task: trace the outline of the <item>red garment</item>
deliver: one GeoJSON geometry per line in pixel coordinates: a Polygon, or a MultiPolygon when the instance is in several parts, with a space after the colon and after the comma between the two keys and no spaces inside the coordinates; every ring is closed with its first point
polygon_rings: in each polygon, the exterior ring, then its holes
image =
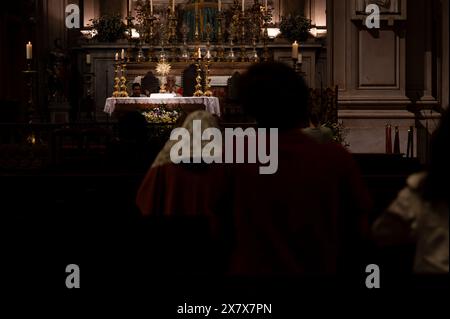
{"type": "Polygon", "coordinates": [[[268,274],[336,273],[338,259],[352,253],[351,246],[356,245],[361,235],[368,232],[368,223],[367,216],[370,200],[357,168],[350,154],[337,144],[318,144],[297,130],[279,134],[279,165],[277,173],[273,175],[259,175],[259,164],[234,165],[233,209],[236,244],[232,262],[232,273],[249,275],[268,274]]]}
{"type": "Polygon", "coordinates": [[[190,216],[199,215],[213,216],[216,211],[220,210],[224,200],[224,196],[227,192],[226,185],[226,170],[220,165],[202,165],[194,166],[194,164],[174,164],[171,163],[151,168],[144,179],[138,192],[137,200],[137,204],[143,215],[164,215],[168,216],[173,215],[186,215],[190,216]]]}
{"type": "Polygon", "coordinates": [[[230,271],[235,274],[289,274],[312,273],[334,273],[337,269],[338,259],[341,255],[351,253],[349,249],[368,228],[366,215],[369,204],[368,195],[353,159],[339,144],[318,144],[298,131],[279,134],[279,170],[273,175],[259,175],[260,164],[243,164],[199,166],[167,164],[150,169],[138,193],[137,203],[143,215],[169,215],[176,214],[209,216],[213,224],[229,220],[231,227],[220,225],[221,229],[227,228],[228,237],[233,239],[233,254],[230,271]]]}

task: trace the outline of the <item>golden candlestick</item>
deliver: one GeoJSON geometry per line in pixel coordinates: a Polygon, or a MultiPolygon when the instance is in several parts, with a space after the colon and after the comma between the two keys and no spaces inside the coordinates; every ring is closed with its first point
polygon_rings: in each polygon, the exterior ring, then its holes
{"type": "Polygon", "coordinates": [[[124,62],[122,65],[120,81],[121,85],[120,86],[120,97],[128,97],[127,87],[126,70],[126,65],[124,62]]]}
{"type": "Polygon", "coordinates": [[[204,96],[210,97],[213,96],[213,92],[211,90],[211,82],[209,64],[210,66],[210,59],[207,59],[206,63],[205,64],[205,74],[206,72],[205,79],[205,89],[204,96]]]}
{"type": "Polygon", "coordinates": [[[120,65],[117,61],[114,65],[114,75],[115,73],[114,80],[113,93],[113,97],[119,97],[120,95],[120,84],[119,71],[120,65]]]}
{"type": "Polygon", "coordinates": [[[202,90],[202,86],[201,65],[201,57],[197,57],[197,61],[196,65],[197,69],[196,83],[195,87],[196,91],[195,90],[194,96],[199,97],[199,96],[203,96],[204,94],[202,90]]]}

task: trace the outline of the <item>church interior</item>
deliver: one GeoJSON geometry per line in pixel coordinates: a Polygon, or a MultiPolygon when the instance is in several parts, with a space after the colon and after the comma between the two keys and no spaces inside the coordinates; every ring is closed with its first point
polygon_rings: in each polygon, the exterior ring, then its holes
{"type": "Polygon", "coordinates": [[[69,288],[67,266],[74,263],[81,274],[81,287],[91,288],[152,286],[157,281],[163,295],[178,285],[187,291],[216,284],[231,290],[245,284],[271,295],[279,285],[289,286],[296,280],[306,287],[342,284],[341,277],[351,287],[378,286],[376,277],[371,284],[366,266],[374,263],[383,278],[381,287],[448,287],[448,183],[448,124],[445,119],[449,105],[449,0],[18,0],[4,2],[0,15],[0,69],[9,77],[0,81],[0,182],[3,265],[12,286],[25,290],[45,287],[56,290],[69,288]],[[229,168],[190,168],[170,162],[167,149],[175,129],[198,113],[223,132],[227,129],[279,128],[278,171],[271,177],[253,174],[252,168],[235,163],[229,168]],[[356,244],[354,222],[347,218],[363,200],[367,189],[366,237],[356,244]],[[347,243],[361,259],[342,270],[338,263],[347,243]],[[39,284],[31,288],[26,273],[30,267],[40,269],[39,284]],[[322,280],[311,282],[310,275],[332,275],[337,281],[322,280]],[[295,137],[286,138],[296,122],[295,137]],[[413,179],[425,175],[415,189],[413,179]],[[210,230],[221,229],[219,240],[210,230]]]}

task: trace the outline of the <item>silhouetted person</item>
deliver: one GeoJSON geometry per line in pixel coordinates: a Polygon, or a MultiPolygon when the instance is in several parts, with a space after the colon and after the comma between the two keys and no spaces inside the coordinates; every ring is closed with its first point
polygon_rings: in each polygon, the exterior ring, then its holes
{"type": "Polygon", "coordinates": [[[427,171],[414,174],[408,178],[406,187],[400,191],[397,197],[390,205],[387,210],[375,223],[373,227],[374,237],[382,244],[403,244],[413,242],[417,243],[414,265],[414,273],[449,273],[449,206],[450,192],[448,184],[450,177],[450,156],[447,148],[450,142],[450,119],[448,111],[442,119],[440,126],[435,133],[432,140],[430,165],[427,171]]]}
{"type": "MultiPolygon", "coordinates": [[[[169,227],[157,232],[170,233],[170,241],[175,242],[173,246],[168,245],[166,240],[159,238],[160,242],[168,251],[166,272],[183,273],[200,273],[215,272],[227,265],[224,260],[225,256],[217,253],[216,241],[222,248],[223,224],[222,218],[229,213],[228,205],[229,201],[227,183],[228,175],[223,165],[217,164],[193,163],[194,155],[190,141],[193,137],[193,120],[201,120],[201,130],[218,127],[217,119],[212,114],[205,111],[195,111],[187,116],[182,126],[188,133],[191,139],[183,141],[191,151],[184,158],[189,159],[190,163],[174,163],[171,158],[171,150],[179,140],[168,140],[156,158],[141,184],[137,196],[136,202],[142,214],[152,220],[159,217],[169,222],[169,227]],[[220,257],[219,263],[215,261],[220,257]]],[[[201,142],[203,148],[209,141],[205,140],[201,142]]],[[[161,238],[166,238],[163,233],[161,238]]]]}
{"type": "Polygon", "coordinates": [[[259,128],[278,128],[278,171],[271,175],[261,175],[259,171],[260,164],[237,164],[232,167],[232,197],[234,220],[234,229],[236,244],[233,254],[231,272],[239,275],[308,274],[331,274],[340,271],[357,271],[361,266],[358,259],[361,255],[360,249],[368,229],[367,212],[370,202],[359,172],[352,158],[340,144],[320,144],[304,135],[300,130],[301,124],[307,121],[308,88],[302,79],[288,66],[278,63],[262,63],[251,66],[240,80],[239,97],[245,112],[255,118],[259,128]]]}

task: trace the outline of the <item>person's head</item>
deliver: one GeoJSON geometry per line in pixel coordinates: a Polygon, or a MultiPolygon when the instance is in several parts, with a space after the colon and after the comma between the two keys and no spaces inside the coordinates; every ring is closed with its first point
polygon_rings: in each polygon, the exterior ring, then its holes
{"type": "Polygon", "coordinates": [[[141,85],[138,83],[133,83],[132,88],[132,93],[133,91],[132,95],[135,97],[139,97],[141,94],[141,85]]]}
{"type": "MultiPolygon", "coordinates": [[[[190,150],[188,155],[190,158],[192,163],[193,156],[195,155],[193,149],[196,148],[203,150],[207,144],[216,143],[219,141],[213,139],[210,135],[209,139],[201,139],[200,141],[194,138],[194,132],[196,129],[196,125],[193,121],[200,121],[199,132],[200,136],[203,136],[205,130],[212,128],[220,129],[219,123],[216,116],[204,110],[199,110],[188,114],[180,128],[186,131],[190,137],[189,139],[175,140],[168,140],[165,145],[153,163],[152,167],[160,166],[166,164],[171,163],[170,153],[172,148],[175,144],[180,145],[190,150]]],[[[222,148],[218,146],[214,149],[220,153],[218,154],[210,154],[207,156],[220,156],[222,148]]],[[[202,154],[203,159],[206,156],[202,154]]]]}
{"type": "Polygon", "coordinates": [[[166,85],[169,88],[174,88],[176,83],[176,79],[175,76],[171,75],[169,76],[167,76],[166,85]]]}
{"type": "Polygon", "coordinates": [[[308,88],[303,79],[290,67],[281,63],[260,63],[252,66],[244,73],[239,82],[238,98],[243,108],[245,113],[255,118],[260,127],[272,127],[282,129],[291,129],[300,127],[302,123],[307,122],[307,108],[309,93],[308,88]]]}
{"type": "Polygon", "coordinates": [[[448,203],[450,199],[450,188],[447,186],[450,179],[450,153],[448,150],[448,146],[450,142],[450,112],[446,111],[442,116],[440,125],[433,135],[431,145],[431,157],[430,159],[428,176],[424,184],[424,195],[425,199],[432,201],[444,200],[448,203]]]}

